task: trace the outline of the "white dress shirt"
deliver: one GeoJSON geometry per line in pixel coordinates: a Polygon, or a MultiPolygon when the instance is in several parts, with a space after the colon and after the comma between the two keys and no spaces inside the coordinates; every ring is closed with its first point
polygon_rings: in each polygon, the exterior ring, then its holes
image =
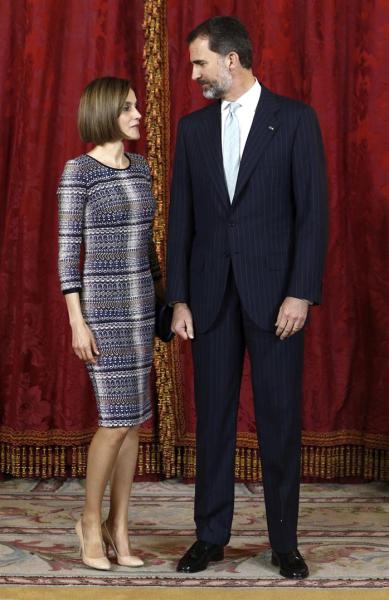
{"type": "MultiPolygon", "coordinates": [[[[243,152],[249,133],[260,96],[261,92],[261,87],[257,79],[252,87],[239,98],[235,101],[242,105],[236,110],[236,115],[239,123],[240,135],[240,159],[242,156],[243,152]]],[[[223,100],[221,104],[221,125],[222,147],[223,149],[224,137],[224,127],[228,112],[228,107],[231,101],[223,100]]]]}

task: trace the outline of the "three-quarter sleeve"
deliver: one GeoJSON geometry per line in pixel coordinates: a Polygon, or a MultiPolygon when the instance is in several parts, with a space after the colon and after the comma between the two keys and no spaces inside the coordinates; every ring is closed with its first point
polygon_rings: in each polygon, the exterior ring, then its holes
{"type": "Polygon", "coordinates": [[[74,161],[68,161],[63,172],[57,192],[58,196],[59,212],[59,244],[58,267],[61,289],[64,294],[81,291],[82,287],[80,268],[80,251],[83,233],[84,221],[84,215],[86,199],[86,185],[81,173],[79,165],[74,161]]]}

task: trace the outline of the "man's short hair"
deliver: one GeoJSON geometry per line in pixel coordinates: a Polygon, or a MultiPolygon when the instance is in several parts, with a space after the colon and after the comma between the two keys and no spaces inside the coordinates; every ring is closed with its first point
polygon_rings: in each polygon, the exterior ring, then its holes
{"type": "Polygon", "coordinates": [[[78,114],[78,127],[81,139],[85,142],[91,142],[98,145],[123,139],[124,135],[118,124],[118,118],[125,104],[126,99],[131,88],[130,80],[113,77],[103,77],[94,80],[87,85],[82,94],[79,105],[78,114]]]}
{"type": "Polygon", "coordinates": [[[238,54],[242,67],[249,69],[252,67],[252,44],[247,31],[243,24],[236,17],[226,16],[217,16],[208,19],[191,31],[187,37],[187,41],[190,45],[196,38],[208,38],[210,50],[219,54],[225,56],[230,52],[235,52],[238,54]]]}

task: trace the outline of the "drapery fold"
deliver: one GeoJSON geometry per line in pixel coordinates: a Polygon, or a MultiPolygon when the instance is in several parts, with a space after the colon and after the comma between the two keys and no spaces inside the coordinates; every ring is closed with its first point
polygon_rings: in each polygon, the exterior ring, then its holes
{"type": "MultiPolygon", "coordinates": [[[[145,99],[145,91],[142,54],[144,46],[143,19],[143,2],[98,0],[57,2],[49,0],[21,0],[1,3],[0,10],[0,78],[5,110],[0,123],[1,206],[1,290],[0,301],[2,358],[0,362],[1,390],[1,471],[19,475],[31,474],[46,476],[84,473],[87,445],[96,427],[97,415],[92,390],[85,368],[73,352],[65,303],[59,288],[57,268],[58,233],[56,190],[65,162],[90,148],[80,142],[76,125],[77,107],[82,90],[88,82],[98,76],[113,75],[130,78],[143,110],[145,99]]],[[[143,432],[143,441],[151,453],[154,441],[154,423],[149,423],[143,432]]],[[[144,128],[140,142],[130,149],[144,153],[146,143],[144,128]]]]}
{"type": "MultiPolygon", "coordinates": [[[[65,161],[85,151],[76,131],[76,110],[82,89],[93,78],[109,74],[131,78],[145,122],[140,143],[130,148],[149,157],[158,208],[154,236],[160,259],[164,264],[170,166],[178,117],[207,104],[192,79],[185,37],[195,25],[213,14],[236,14],[246,24],[253,39],[256,77],[273,91],[309,102],[318,113],[326,149],[330,195],[330,238],[322,307],[313,309],[306,340],[303,414],[303,473],[306,478],[326,479],[347,478],[385,479],[389,477],[389,376],[386,364],[389,353],[388,279],[389,173],[389,87],[386,67],[389,7],[383,0],[330,1],[248,0],[95,0],[56,2],[49,0],[21,0],[0,5],[0,82],[2,97],[0,164],[0,325],[1,343],[0,472],[21,476],[79,476],[85,473],[87,445],[96,427],[96,408],[86,370],[71,350],[71,334],[57,276],[57,209],[55,191],[65,161]]],[[[156,341],[153,383],[155,402],[153,419],[143,429],[138,475],[194,477],[195,453],[194,434],[195,421],[190,347],[176,340],[168,346],[156,341]]],[[[249,364],[246,360],[239,411],[236,474],[239,480],[254,481],[261,477],[252,405],[249,364]]]]}
{"type": "MultiPolygon", "coordinates": [[[[289,2],[285,0],[259,2],[231,0],[184,2],[170,0],[168,14],[170,79],[182,92],[171,97],[171,131],[173,141],[179,116],[206,105],[198,85],[190,81],[191,72],[185,39],[189,31],[203,20],[215,14],[236,15],[246,24],[254,45],[254,73],[270,90],[310,103],[318,114],[325,143],[329,186],[330,237],[324,288],[323,306],[312,309],[306,337],[303,412],[303,451],[302,472],[306,478],[389,478],[389,438],[388,397],[389,379],[385,365],[389,353],[388,316],[384,306],[389,295],[388,266],[388,119],[385,108],[388,102],[387,71],[385,67],[385,54],[388,49],[386,25],[389,9],[383,2],[333,2],[313,1],[289,2]]],[[[256,442],[249,363],[245,360],[238,425],[237,474],[246,479],[259,477],[260,469],[256,442]]],[[[193,390],[187,382],[192,371],[187,349],[181,348],[182,361],[185,365],[183,400],[185,424],[181,445],[193,448],[195,428],[193,390]]]]}

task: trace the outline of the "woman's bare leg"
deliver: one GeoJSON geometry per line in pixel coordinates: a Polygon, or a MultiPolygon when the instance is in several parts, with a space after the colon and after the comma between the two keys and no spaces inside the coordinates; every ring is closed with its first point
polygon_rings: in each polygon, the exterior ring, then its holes
{"type": "Polygon", "coordinates": [[[86,493],[85,504],[82,519],[82,526],[85,543],[85,550],[87,555],[92,558],[96,558],[104,556],[101,530],[101,509],[102,501],[107,482],[111,475],[116,460],[129,430],[128,427],[117,427],[113,428],[103,427],[99,427],[94,436],[90,445],[88,455],[86,485],[86,493]]]}
{"type": "Polygon", "coordinates": [[[128,508],[130,495],[137,461],[139,442],[139,426],[129,428],[125,438],[121,446],[111,473],[110,482],[110,509],[107,521],[108,528],[115,542],[119,554],[124,555],[130,554],[128,535],[128,508]]]}

